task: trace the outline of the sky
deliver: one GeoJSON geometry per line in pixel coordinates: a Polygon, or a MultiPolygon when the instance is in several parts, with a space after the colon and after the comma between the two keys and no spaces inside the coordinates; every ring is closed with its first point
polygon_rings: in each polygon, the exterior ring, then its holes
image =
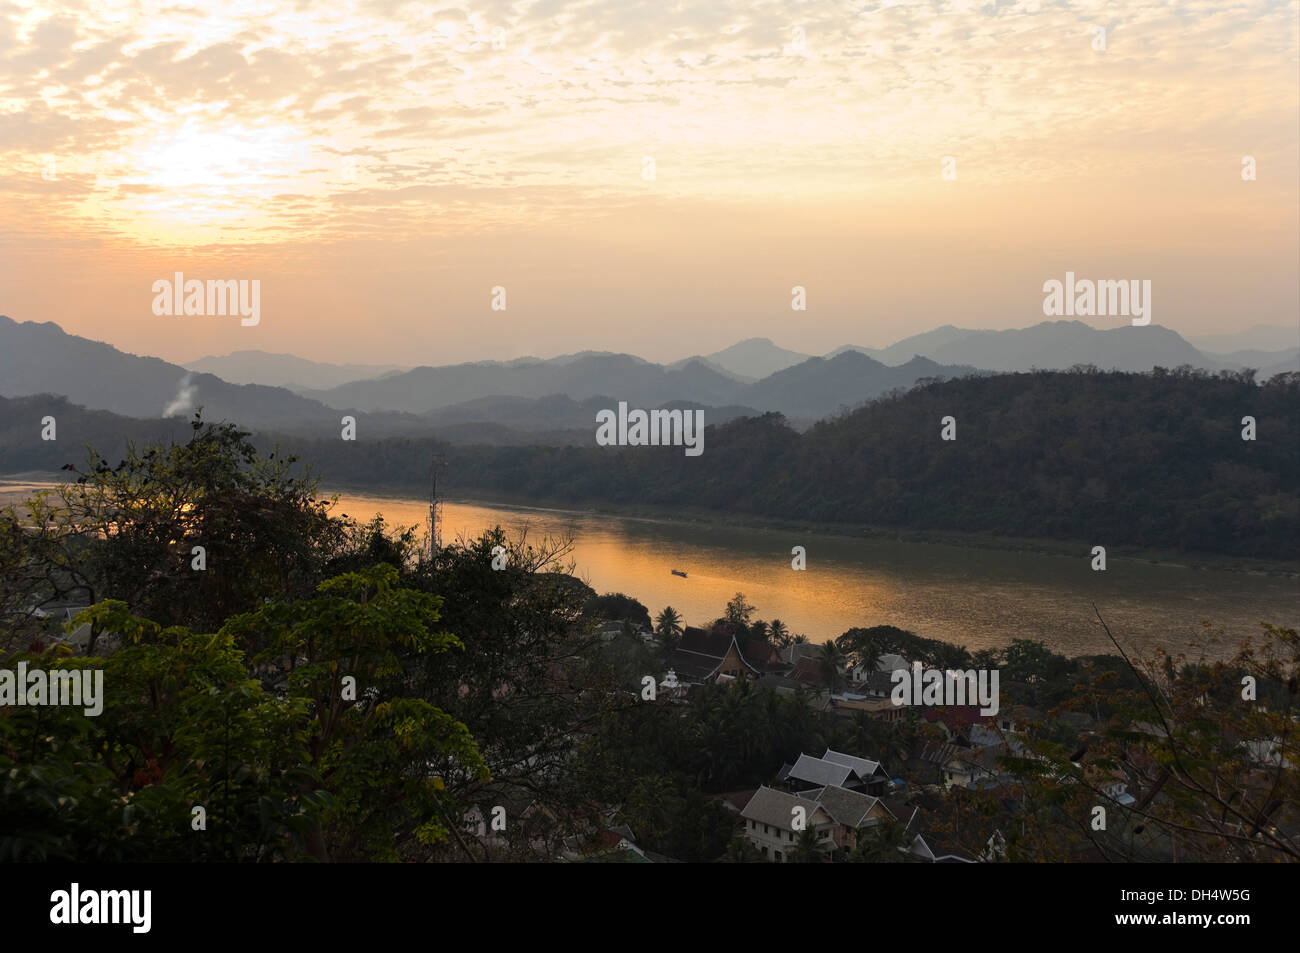
{"type": "MultiPolygon", "coordinates": [[[[1300,320],[1300,3],[1247,0],[831,2],[616,0],[439,3],[235,0],[204,4],[0,0],[0,312],[177,362],[252,348],[329,361],[415,365],[611,349],[667,362],[760,335],[802,353],[823,353],[843,343],[878,347],[943,324],[995,329],[1042,322],[1045,281],[1066,277],[1152,281],[1152,321],[1193,337],[1300,320]],[[260,318],[154,314],[154,283],[174,276],[260,282],[260,318]],[[805,288],[807,310],[791,309],[793,287],[805,288]],[[505,288],[505,310],[493,310],[494,288],[505,288]]],[[[1127,323],[1126,317],[1082,318],[1098,328],[1127,323]]]]}

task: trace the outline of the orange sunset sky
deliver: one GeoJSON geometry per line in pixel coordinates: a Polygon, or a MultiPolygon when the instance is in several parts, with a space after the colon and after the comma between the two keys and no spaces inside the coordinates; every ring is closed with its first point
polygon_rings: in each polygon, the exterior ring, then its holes
{"type": "Polygon", "coordinates": [[[1152,280],[1152,321],[1193,336],[1296,321],[1300,310],[1300,3],[1246,0],[1013,2],[520,1],[495,3],[309,2],[133,3],[0,1],[0,312],[178,362],[240,349],[292,352],[315,360],[418,364],[611,349],[669,361],[759,335],[812,354],[846,343],[879,346],[939,325],[1014,328],[1042,321],[1043,281],[1064,276],[1152,280]],[[261,323],[244,328],[236,317],[155,317],[151,284],[178,271],[187,277],[261,280],[261,323]],[[807,287],[808,311],[790,310],[791,286],[807,287]],[[508,310],[491,311],[491,288],[507,288],[508,310]],[[1242,180],[1243,156],[1255,158],[1257,180],[1242,180]],[[942,178],[943,157],[954,157],[956,179],[942,178]]]}

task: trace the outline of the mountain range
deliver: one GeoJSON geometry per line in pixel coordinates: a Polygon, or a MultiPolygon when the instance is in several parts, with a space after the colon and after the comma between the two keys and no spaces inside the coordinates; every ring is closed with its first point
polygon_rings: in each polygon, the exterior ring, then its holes
{"type": "MultiPolygon", "coordinates": [[[[784,349],[763,338],[748,339],[723,350],[661,366],[632,355],[589,351],[547,359],[527,358],[405,369],[392,365],[331,365],[282,354],[242,351],[180,365],[123,352],[107,344],[68,334],[53,323],[17,322],[0,315],[0,396],[22,397],[49,392],[92,410],[145,419],[186,416],[202,406],[205,419],[231,419],[246,427],[310,436],[337,434],[342,414],[356,413],[367,435],[436,436],[458,443],[564,443],[585,440],[596,412],[624,400],[634,407],[703,407],[711,423],[775,410],[800,427],[924,379],[1091,364],[1099,368],[1138,371],[1186,365],[1213,370],[1258,367],[1261,378],[1286,370],[1300,370],[1300,349],[1270,350],[1244,348],[1221,354],[1203,353],[1170,329],[1158,326],[1096,329],[1077,321],[1044,322],[1025,329],[993,331],[941,327],[882,349],[845,345],[820,358],[784,349]]],[[[1255,328],[1248,340],[1282,340],[1281,334],[1255,328]]]]}

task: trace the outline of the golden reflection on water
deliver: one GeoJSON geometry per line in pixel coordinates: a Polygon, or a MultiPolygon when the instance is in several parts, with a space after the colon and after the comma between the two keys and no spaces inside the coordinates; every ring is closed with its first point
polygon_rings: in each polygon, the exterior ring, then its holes
{"type": "MultiPolygon", "coordinates": [[[[1194,657],[1215,631],[1223,630],[1211,655],[1226,655],[1242,637],[1260,634],[1259,621],[1300,628],[1300,583],[1294,578],[1151,564],[1136,560],[1110,559],[1107,572],[1092,572],[1087,545],[1077,557],[874,540],[605,516],[590,513],[460,502],[444,504],[443,540],[474,536],[498,524],[512,533],[526,527],[531,537],[574,533],[576,573],[598,592],[622,592],[638,599],[654,614],[671,604],[690,625],[705,625],[722,614],[726,602],[740,590],[756,608],[755,618],[781,619],[792,633],[802,632],[815,642],[835,637],[851,627],[889,624],[974,649],[1006,646],[1014,637],[1041,640],[1057,651],[1073,655],[1113,651],[1092,610],[1094,601],[1125,649],[1183,651],[1194,657]],[[791,548],[799,544],[807,550],[807,570],[791,569],[791,548]],[[685,579],[672,575],[672,568],[689,573],[685,579]]],[[[425,525],[427,502],[347,493],[330,512],[366,520],[380,512],[390,525],[425,525]]],[[[0,506],[16,503],[49,484],[0,484],[0,506]]]]}
{"type": "MultiPolygon", "coordinates": [[[[1223,655],[1243,636],[1260,634],[1259,620],[1300,627],[1300,584],[1293,578],[1153,565],[1137,560],[1111,559],[1107,572],[1092,572],[1088,546],[1076,558],[931,544],[906,543],[612,517],[587,513],[468,503],[445,503],[443,518],[443,543],[499,525],[511,531],[527,525],[530,535],[575,533],[577,574],[599,592],[623,592],[640,600],[654,615],[670,604],[692,625],[704,625],[721,615],[727,601],[740,590],[756,608],[755,618],[780,618],[792,632],[803,632],[814,642],[837,636],[850,627],[890,624],[974,649],[1006,646],[1014,637],[1042,640],[1057,651],[1073,655],[1114,651],[1093,613],[1093,601],[1124,648],[1162,648],[1195,656],[1217,628],[1227,634],[1208,654],[1223,655]],[[807,570],[791,569],[791,548],[799,544],[807,549],[807,570]],[[689,578],[673,576],[671,569],[685,570],[689,578]]],[[[389,523],[424,526],[427,502],[345,494],[336,510],[364,520],[380,512],[389,523]]]]}

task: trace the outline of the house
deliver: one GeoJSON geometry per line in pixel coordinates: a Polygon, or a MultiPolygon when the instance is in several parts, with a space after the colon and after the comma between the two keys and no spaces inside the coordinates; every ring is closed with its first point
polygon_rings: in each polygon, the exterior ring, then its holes
{"type": "Polygon", "coordinates": [[[889,779],[887,773],[880,762],[872,760],[860,758],[827,748],[822,757],[823,761],[849,766],[854,772],[863,788],[869,793],[878,794],[889,779]]]}
{"type": "Polygon", "coordinates": [[[758,680],[763,675],[770,658],[769,646],[759,640],[748,640],[743,648],[734,634],[719,628],[708,631],[694,627],[687,627],[681,639],[668,660],[678,680],[693,683],[713,682],[721,675],[758,680]],[[750,659],[751,653],[757,661],[750,659]]]}
{"type": "Polygon", "coordinates": [[[843,787],[849,784],[857,785],[857,778],[851,767],[827,761],[801,753],[796,762],[788,766],[784,766],[777,779],[795,791],[824,787],[828,785],[843,787]]]}
{"type": "Polygon", "coordinates": [[[796,763],[784,765],[777,779],[795,791],[830,786],[853,790],[871,789],[870,793],[879,793],[888,779],[880,763],[833,751],[828,748],[825,754],[820,758],[801,753],[796,763]]]}
{"type": "Polygon", "coordinates": [[[750,799],[741,813],[745,837],[762,852],[765,858],[778,863],[786,862],[800,833],[805,829],[814,830],[819,849],[828,853],[834,848],[833,833],[838,823],[818,801],[763,786],[750,799]]]}
{"type": "Polygon", "coordinates": [[[884,802],[879,798],[843,788],[830,786],[823,788],[802,792],[800,796],[817,802],[831,817],[836,824],[831,833],[831,840],[835,848],[846,851],[856,849],[858,833],[862,828],[872,827],[893,816],[884,802]]]}
{"type": "Polygon", "coordinates": [[[909,759],[912,765],[921,766],[930,765],[937,769],[939,781],[947,787],[961,787],[985,789],[999,785],[1005,778],[1005,773],[998,770],[998,759],[1009,753],[1004,745],[973,748],[947,743],[924,742],[918,745],[909,759]]]}
{"type": "Polygon", "coordinates": [[[779,656],[784,663],[790,667],[797,665],[799,661],[805,658],[816,660],[822,655],[822,645],[808,642],[791,643],[779,650],[779,656]]]}
{"type": "Polygon", "coordinates": [[[979,705],[950,705],[948,706],[927,706],[921,709],[921,714],[925,721],[940,725],[944,730],[948,743],[969,744],[971,730],[974,725],[990,725],[990,716],[981,715],[979,705]]]}
{"type": "Polygon", "coordinates": [[[867,695],[847,693],[833,694],[830,698],[830,708],[840,715],[851,717],[858,712],[863,712],[873,719],[888,722],[900,721],[907,710],[907,706],[895,705],[889,697],[879,697],[867,695]]]}
{"type": "Polygon", "coordinates": [[[808,687],[818,687],[824,684],[825,678],[820,661],[812,657],[805,656],[800,658],[786,675],[788,679],[808,687]]]}
{"type": "Polygon", "coordinates": [[[909,852],[911,856],[918,860],[933,863],[976,863],[975,859],[967,856],[965,852],[948,846],[940,842],[932,835],[928,841],[924,835],[917,834],[913,839],[909,852]]]}
{"type": "Polygon", "coordinates": [[[875,666],[871,667],[861,663],[854,666],[850,676],[853,683],[858,687],[870,683],[873,695],[877,693],[888,695],[892,688],[893,682],[892,673],[897,670],[909,670],[909,663],[901,656],[894,653],[885,653],[879,657],[875,666]]]}

